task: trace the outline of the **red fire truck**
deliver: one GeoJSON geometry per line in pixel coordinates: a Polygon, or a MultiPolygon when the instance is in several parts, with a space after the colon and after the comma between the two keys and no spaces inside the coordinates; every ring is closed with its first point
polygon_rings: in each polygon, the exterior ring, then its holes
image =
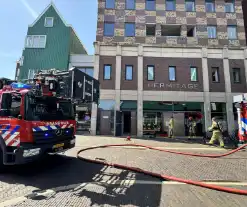
{"type": "MultiPolygon", "coordinates": [[[[33,79],[28,81],[28,83],[19,83],[5,79],[0,80],[0,168],[6,165],[11,165],[20,164],[32,161],[39,158],[46,153],[55,153],[67,150],[75,146],[75,133],[76,129],[75,112],[75,106],[73,102],[73,93],[70,92],[77,90],[74,75],[72,79],[70,74],[74,74],[76,71],[68,72],[59,72],[56,70],[49,70],[44,72],[41,71],[36,74],[33,79]],[[63,80],[69,80],[70,84],[65,81],[63,80]],[[71,88],[67,86],[71,84],[71,88]]],[[[86,79],[84,76],[84,81],[81,80],[82,84],[86,79]]],[[[83,98],[85,99],[85,94],[83,94],[83,98]]],[[[93,89],[91,89],[92,93],[93,95],[93,89]]]]}

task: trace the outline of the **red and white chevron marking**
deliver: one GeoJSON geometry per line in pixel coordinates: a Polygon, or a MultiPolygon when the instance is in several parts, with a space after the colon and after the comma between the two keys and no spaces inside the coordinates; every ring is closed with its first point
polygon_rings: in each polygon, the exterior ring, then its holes
{"type": "Polygon", "coordinates": [[[9,133],[11,132],[11,128],[8,132],[7,130],[3,135],[2,133],[2,136],[5,142],[6,146],[19,146],[20,144],[20,132],[16,132],[13,134],[9,133]]]}
{"type": "Polygon", "coordinates": [[[75,126],[72,124],[67,124],[65,125],[61,125],[62,130],[63,129],[67,128],[71,128],[75,126]]]}

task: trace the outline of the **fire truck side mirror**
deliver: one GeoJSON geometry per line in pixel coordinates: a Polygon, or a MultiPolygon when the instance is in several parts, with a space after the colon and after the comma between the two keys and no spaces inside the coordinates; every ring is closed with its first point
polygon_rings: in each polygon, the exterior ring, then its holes
{"type": "Polygon", "coordinates": [[[22,119],[22,115],[19,114],[18,117],[19,121],[20,120],[22,119]]]}

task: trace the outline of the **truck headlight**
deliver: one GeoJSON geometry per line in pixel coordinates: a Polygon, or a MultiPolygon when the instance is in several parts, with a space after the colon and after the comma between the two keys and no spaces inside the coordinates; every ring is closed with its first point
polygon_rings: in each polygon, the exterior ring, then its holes
{"type": "Polygon", "coordinates": [[[38,155],[40,152],[40,148],[36,148],[34,149],[24,150],[23,155],[23,157],[28,157],[38,155]]]}

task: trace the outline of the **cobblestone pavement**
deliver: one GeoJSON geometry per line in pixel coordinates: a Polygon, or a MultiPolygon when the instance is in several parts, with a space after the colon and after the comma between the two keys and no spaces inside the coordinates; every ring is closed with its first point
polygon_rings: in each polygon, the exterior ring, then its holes
{"type": "MultiPolygon", "coordinates": [[[[193,186],[166,182],[162,184],[160,180],[140,174],[104,166],[83,162],[75,158],[76,152],[81,148],[94,145],[113,144],[130,143],[120,138],[77,136],[77,146],[63,155],[57,156],[51,156],[39,162],[23,166],[13,167],[9,168],[5,173],[0,175],[0,207],[5,201],[6,206],[21,206],[25,207],[34,206],[145,206],[158,206],[185,207],[198,206],[223,207],[247,206],[247,197],[239,195],[230,194],[211,190],[193,186]]],[[[98,149],[81,153],[82,156],[93,158],[103,158],[108,161],[137,167],[151,171],[188,179],[219,182],[220,185],[224,182],[234,182],[234,184],[224,184],[232,187],[247,190],[247,152],[243,151],[220,159],[201,158],[178,155],[141,149],[104,148],[106,149],[98,149]],[[244,186],[235,185],[236,182],[245,182],[244,186]]],[[[188,151],[198,153],[224,153],[226,150],[210,147],[197,143],[192,143],[173,141],[168,142],[136,139],[131,142],[159,147],[173,148],[177,150],[188,151]]]]}

